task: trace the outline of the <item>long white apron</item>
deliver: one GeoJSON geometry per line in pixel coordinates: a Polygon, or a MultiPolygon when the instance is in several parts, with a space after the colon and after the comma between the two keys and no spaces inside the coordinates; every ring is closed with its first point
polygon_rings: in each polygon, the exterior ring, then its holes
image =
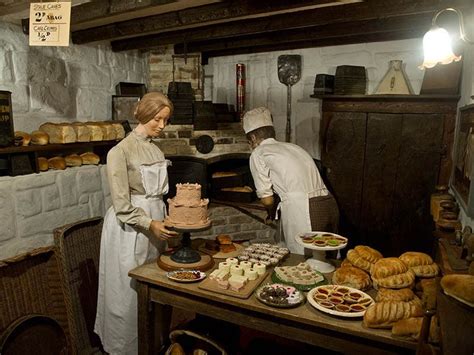
{"type": "Polygon", "coordinates": [[[281,201],[278,207],[281,211],[281,225],[286,244],[289,249],[292,253],[303,255],[304,253],[304,248],[296,242],[295,237],[300,234],[311,231],[311,223],[309,209],[309,198],[314,197],[327,195],[327,189],[320,189],[309,193],[303,192],[290,192],[280,196],[281,201]]]}
{"type": "MultiPolygon", "coordinates": [[[[156,259],[159,253],[165,249],[166,243],[150,237],[119,221],[112,206],[108,210],[104,219],[100,252],[98,297],[96,318],[94,331],[98,334],[101,339],[104,350],[111,354],[137,354],[138,350],[137,333],[137,294],[134,288],[134,282],[128,275],[129,271],[138,266],[156,259]]],[[[168,161],[146,165],[141,165],[140,170],[146,195],[131,195],[131,202],[133,206],[142,208],[149,217],[155,220],[163,220],[166,213],[166,208],[162,198],[168,191],[168,180],[167,171],[168,161]]]]}

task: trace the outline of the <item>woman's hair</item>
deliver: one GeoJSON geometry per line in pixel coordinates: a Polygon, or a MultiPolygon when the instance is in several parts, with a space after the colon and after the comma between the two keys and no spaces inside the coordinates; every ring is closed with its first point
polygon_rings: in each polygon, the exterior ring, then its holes
{"type": "Polygon", "coordinates": [[[167,96],[159,92],[151,92],[146,94],[145,94],[137,104],[134,115],[136,120],[143,124],[147,123],[156,116],[156,114],[166,107],[170,108],[170,116],[172,115],[174,107],[172,103],[167,96]]]}
{"type": "Polygon", "coordinates": [[[275,138],[275,130],[273,126],[265,126],[258,128],[247,133],[246,136],[249,141],[251,139],[251,135],[254,135],[257,140],[260,139],[265,140],[263,139],[271,138],[275,138]]]}

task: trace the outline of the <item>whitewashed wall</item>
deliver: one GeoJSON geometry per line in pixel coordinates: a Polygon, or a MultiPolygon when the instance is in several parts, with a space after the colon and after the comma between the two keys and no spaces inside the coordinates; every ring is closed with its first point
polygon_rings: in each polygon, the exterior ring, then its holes
{"type": "Polygon", "coordinates": [[[19,26],[0,21],[0,90],[11,91],[14,123],[15,130],[30,132],[37,129],[43,122],[78,121],[97,121],[111,119],[111,98],[115,91],[115,85],[121,81],[147,83],[148,75],[147,57],[137,52],[113,53],[109,45],[71,45],[67,47],[29,47],[28,36],[24,35],[19,26]]]}

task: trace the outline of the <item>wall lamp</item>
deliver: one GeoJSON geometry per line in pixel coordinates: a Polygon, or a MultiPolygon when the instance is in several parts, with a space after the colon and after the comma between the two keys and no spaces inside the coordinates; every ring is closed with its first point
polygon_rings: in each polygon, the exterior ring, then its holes
{"type": "Polygon", "coordinates": [[[445,11],[452,11],[457,14],[459,21],[460,38],[465,42],[470,44],[474,44],[474,42],[467,38],[464,27],[463,15],[460,10],[453,8],[447,8],[437,12],[432,20],[432,27],[424,36],[423,41],[424,57],[424,61],[420,68],[420,69],[431,68],[438,64],[448,64],[454,61],[459,61],[462,57],[454,55],[451,45],[451,39],[449,33],[443,28],[439,27],[436,23],[438,16],[445,11]]]}

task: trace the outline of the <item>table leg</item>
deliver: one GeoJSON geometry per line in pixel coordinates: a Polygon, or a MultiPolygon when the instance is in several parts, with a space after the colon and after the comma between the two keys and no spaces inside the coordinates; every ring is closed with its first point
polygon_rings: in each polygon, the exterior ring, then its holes
{"type": "Polygon", "coordinates": [[[169,338],[170,328],[172,313],[172,307],[170,306],[152,302],[151,305],[154,309],[155,331],[154,335],[155,353],[156,354],[169,342],[169,338]]]}

